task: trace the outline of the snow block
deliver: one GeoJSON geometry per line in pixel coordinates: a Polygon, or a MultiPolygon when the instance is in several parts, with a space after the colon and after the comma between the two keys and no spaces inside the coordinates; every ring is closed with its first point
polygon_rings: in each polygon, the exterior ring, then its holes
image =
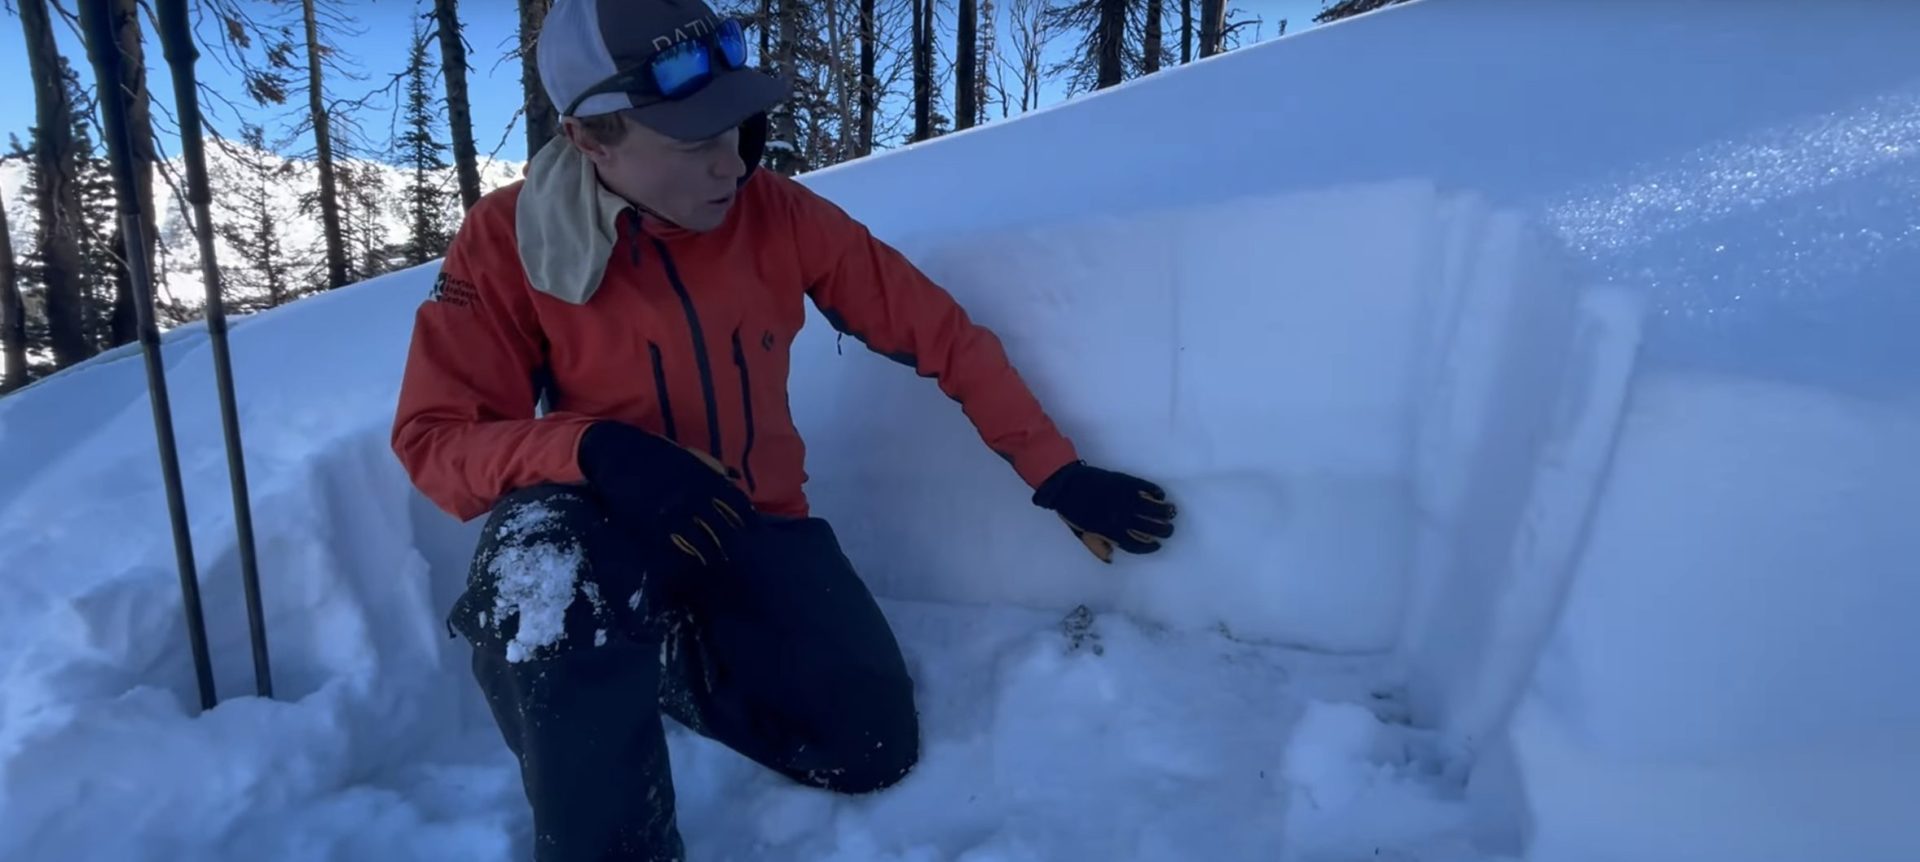
{"type": "Polygon", "coordinates": [[[1920,595],[1913,562],[1920,554],[1912,513],[1920,509],[1920,407],[1907,403],[1866,401],[1828,391],[1731,377],[1661,374],[1636,386],[1612,470],[1556,629],[1545,643],[1511,727],[1512,761],[1531,821],[1529,858],[1546,862],[1629,859],[1849,860],[1856,862],[1911,860],[1920,842],[1912,777],[1920,768],[1920,690],[1907,683],[1920,657],[1912,626],[1920,595]]]}
{"type": "Polygon", "coordinates": [[[1608,460],[1640,341],[1642,302],[1628,291],[1582,289],[1563,255],[1515,216],[1501,213],[1478,224],[1484,253],[1472,257],[1476,270],[1440,309],[1437,345],[1414,434],[1418,548],[1401,651],[1410,663],[1410,693],[1417,717],[1466,746],[1497,732],[1552,621],[1608,460]]]}

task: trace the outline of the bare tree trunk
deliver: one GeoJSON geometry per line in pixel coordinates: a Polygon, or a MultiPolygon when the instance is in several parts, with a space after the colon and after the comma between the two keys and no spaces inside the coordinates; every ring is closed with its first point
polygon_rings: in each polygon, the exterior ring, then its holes
{"type": "Polygon", "coordinates": [[[976,31],[978,16],[975,0],[959,0],[957,16],[957,42],[955,56],[956,67],[954,76],[955,94],[955,129],[965,129],[974,125],[977,115],[976,65],[977,59],[976,31]]]}
{"type": "MultiPolygon", "coordinates": [[[[145,230],[141,238],[147,260],[156,261],[158,240],[153,187],[153,167],[157,161],[146,80],[143,41],[138,0],[114,0],[111,18],[117,46],[123,57],[121,86],[125,93],[127,130],[130,138],[135,188],[134,201],[124,200],[124,191],[115,186],[121,212],[139,211],[145,230]]],[[[109,344],[116,346],[133,342],[138,336],[131,275],[124,262],[131,257],[118,243],[122,262],[117,268],[114,280],[116,288],[109,325],[109,344]]]]}
{"type": "Polygon", "coordinates": [[[1221,53],[1224,43],[1225,11],[1225,0],[1201,0],[1200,54],[1202,58],[1209,57],[1221,53]]]}
{"type": "Polygon", "coordinates": [[[463,34],[457,11],[457,0],[435,0],[435,12],[441,50],[449,125],[463,209],[470,209],[478,200],[481,193],[466,76],[467,65],[463,34]]]}
{"type": "Polygon", "coordinates": [[[873,145],[878,83],[876,77],[876,0],[860,0],[860,81],[859,106],[860,117],[859,152],[860,156],[871,155],[873,145]]]}
{"type": "Polygon", "coordinates": [[[758,0],[756,20],[759,28],[759,45],[758,58],[762,70],[770,71],[774,69],[773,45],[774,15],[771,0],[758,0]]]}
{"type": "Polygon", "coordinates": [[[930,10],[928,6],[932,0],[911,0],[913,7],[913,42],[914,141],[928,140],[932,135],[931,108],[932,83],[931,79],[930,10]]]}
{"type": "Polygon", "coordinates": [[[1020,103],[1021,112],[1025,113],[1038,107],[1041,81],[1041,65],[1050,36],[1045,14],[1046,0],[1014,0],[1010,11],[1011,37],[1018,64],[1018,70],[1022,93],[1020,103]]]}
{"type": "Polygon", "coordinates": [[[308,63],[309,106],[316,144],[324,240],[326,251],[327,285],[330,289],[342,287],[348,282],[348,264],[342,234],[340,206],[328,116],[324,100],[321,52],[314,0],[302,0],[308,63]]]}
{"type": "Polygon", "coordinates": [[[10,232],[4,207],[0,205],[0,344],[3,348],[5,366],[4,374],[0,376],[0,393],[10,392],[23,386],[26,381],[26,311],[18,283],[10,232]]]}
{"type": "Polygon", "coordinates": [[[855,108],[858,87],[849,80],[851,76],[845,63],[847,35],[842,27],[839,9],[844,0],[826,0],[824,7],[826,13],[832,62],[828,69],[832,83],[832,92],[838,128],[835,137],[835,150],[826,164],[837,164],[859,153],[860,143],[859,133],[854,124],[855,108]]]}
{"type": "Polygon", "coordinates": [[[35,157],[39,180],[37,192],[38,226],[50,344],[57,367],[64,368],[88,358],[94,350],[85,333],[83,287],[78,237],[85,228],[79,202],[78,177],[71,172],[78,162],[74,149],[72,111],[46,0],[19,0],[18,9],[25,37],[36,102],[35,157]]]}
{"type": "Polygon", "coordinates": [[[1143,52],[1144,61],[1143,67],[1145,74],[1151,74],[1160,70],[1163,50],[1163,0],[1147,0],[1143,52]]]}
{"type": "Polygon", "coordinates": [[[527,137],[527,156],[529,160],[558,132],[557,109],[564,107],[551,104],[540,81],[536,55],[537,38],[552,0],[518,0],[520,17],[519,41],[522,64],[522,79],[527,137]]]}
{"type": "Polygon", "coordinates": [[[1193,8],[1195,0],[1177,0],[1180,4],[1181,18],[1181,64],[1191,63],[1193,58],[1192,52],[1193,32],[1193,8]]]}
{"type": "Polygon", "coordinates": [[[1111,87],[1121,83],[1124,78],[1124,42],[1126,34],[1127,0],[1101,0],[1098,30],[1098,71],[1096,89],[1111,87]]]}
{"type": "MultiPolygon", "coordinates": [[[[811,167],[807,162],[807,157],[813,155],[811,146],[804,146],[800,132],[800,106],[796,98],[790,98],[772,112],[769,118],[773,140],[787,143],[787,149],[775,153],[769,162],[779,172],[790,176],[803,173],[811,167]]],[[[798,81],[797,52],[805,0],[780,0],[773,14],[778,26],[774,39],[779,73],[794,81],[798,81]]]]}
{"type": "Polygon", "coordinates": [[[998,65],[999,47],[997,43],[996,10],[994,0],[981,0],[977,40],[979,48],[976,52],[975,103],[979,112],[979,121],[985,121],[987,111],[993,100],[993,93],[996,88],[1000,91],[1003,118],[1005,114],[1005,96],[1003,80],[997,87],[992,72],[998,65]]]}

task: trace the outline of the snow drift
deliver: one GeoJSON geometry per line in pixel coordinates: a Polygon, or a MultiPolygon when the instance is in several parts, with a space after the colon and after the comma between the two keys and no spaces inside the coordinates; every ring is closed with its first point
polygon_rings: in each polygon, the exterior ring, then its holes
{"type": "MultiPolygon", "coordinates": [[[[1545,860],[1907,858],[1920,837],[1897,803],[1920,758],[1920,692],[1897,684],[1920,651],[1903,633],[1920,601],[1909,513],[1920,496],[1912,284],[1920,272],[1920,57],[1920,9],[1835,3],[1811,20],[1789,4],[1670,3],[1643,19],[1596,8],[1427,0],[1209,60],[1068,104],[806,177],[917,260],[995,331],[1065,430],[1094,459],[1162,480],[1182,504],[1182,536],[1162,554],[1101,567],[1043,512],[934,387],[811,321],[795,348],[793,411],[810,444],[810,492],[872,584],[912,623],[918,670],[947,685],[984,673],[987,689],[943,689],[941,789],[863,810],[924,824],[918,836],[758,787],[756,844],[708,846],[749,855],[777,846],[823,858],[1054,858],[1090,853],[1173,859],[1205,837],[1222,858],[1447,854],[1457,811],[1377,775],[1415,771],[1470,798],[1481,851],[1545,860]],[[952,602],[1050,618],[1083,603],[1111,630],[1216,634],[1365,661],[1363,690],[1266,701],[1266,686],[1304,686],[1300,673],[1202,674],[1253,699],[1165,696],[1155,678],[1062,661],[1009,633],[960,649],[952,602]],[[1157,820],[1132,803],[1075,811],[1074,793],[1167,780],[1242,789],[1157,820]],[[1173,702],[1218,711],[1177,715],[1166,749],[1109,724],[1080,762],[1041,750],[1076,738],[1061,710],[1167,719],[1173,702]],[[1265,760],[1259,787],[1220,782],[1233,753],[1195,747],[1181,732],[1226,715],[1265,760]],[[1033,806],[998,834],[936,795],[980,780],[1033,806]],[[1085,815],[1125,820],[1132,845],[1060,825],[1085,815]],[[1201,812],[1247,811],[1238,830],[1201,812]]],[[[16,599],[0,607],[5,680],[0,690],[0,856],[64,846],[88,827],[72,805],[125,825],[100,858],[358,852],[350,833],[273,833],[274,812],[322,807],[346,824],[384,810],[385,855],[508,854],[514,828],[461,810],[514,810],[512,776],[427,756],[449,727],[488,729],[438,617],[460,583],[477,524],[453,524],[414,495],[384,446],[411,311],[431,283],[431,265],[244,320],[233,331],[281,701],[239,699],[197,718],[137,354],[105,357],[0,403],[0,566],[16,599]],[[231,775],[160,806],[136,776],[231,775]]],[[[251,681],[207,350],[193,328],[172,334],[168,356],[221,691],[244,692],[251,681]]],[[[719,817],[717,768],[690,772],[691,818],[719,817]]],[[[1118,634],[1134,671],[1190,644],[1118,634]]],[[[718,762],[705,749],[678,747],[676,764],[718,762]]]]}

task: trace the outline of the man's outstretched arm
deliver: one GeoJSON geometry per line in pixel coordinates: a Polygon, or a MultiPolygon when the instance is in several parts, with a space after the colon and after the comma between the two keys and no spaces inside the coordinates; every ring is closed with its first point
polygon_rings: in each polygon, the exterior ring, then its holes
{"type": "Polygon", "coordinates": [[[1057,470],[1078,458],[1074,446],[1057,428],[1009,360],[997,335],[973,321],[954,299],[893,248],[871,236],[869,230],[835,205],[791,181],[787,182],[810,299],[838,331],[854,337],[875,352],[914,368],[922,376],[933,378],[948,396],[958,402],[988,447],[1010,463],[1029,487],[1037,488],[1057,470]]]}
{"type": "Polygon", "coordinates": [[[1174,508],[1160,488],[1143,480],[1081,463],[1073,444],[1060,432],[1011,363],[995,333],[972,321],[950,294],[834,204],[785,179],[811,299],[837,330],[855,337],[872,350],[914,368],[920,375],[934,378],[945,393],[959,403],[987,446],[1006,460],[1035,492],[1034,503],[1058,512],[1096,555],[1109,562],[1114,545],[1134,553],[1150,553],[1173,533],[1174,508]]]}

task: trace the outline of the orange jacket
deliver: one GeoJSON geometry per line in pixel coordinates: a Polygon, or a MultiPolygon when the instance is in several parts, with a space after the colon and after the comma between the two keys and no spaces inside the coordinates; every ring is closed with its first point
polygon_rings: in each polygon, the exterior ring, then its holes
{"type": "Polygon", "coordinates": [[[842,210],[789,178],[758,170],[745,182],[725,223],[711,232],[692,234],[628,208],[602,282],[586,303],[576,304],[533,289],[517,256],[515,212],[524,180],[485,195],[465,216],[431,297],[418,308],[391,438],[392,448],[419,490],[442,509],[464,521],[485,513],[507,491],[533,484],[582,482],[575,455],[580,432],[594,419],[619,419],[709,454],[740,473],[738,483],[763,513],[806,516],[804,446],[788,411],[789,349],[805,318],[802,296],[810,298],[836,328],[931,378],[961,406],[984,440],[1032,487],[1077,457],[1010,364],[995,334],[973,323],[948,294],[842,210]],[[544,393],[547,412],[535,414],[544,393]]]}

